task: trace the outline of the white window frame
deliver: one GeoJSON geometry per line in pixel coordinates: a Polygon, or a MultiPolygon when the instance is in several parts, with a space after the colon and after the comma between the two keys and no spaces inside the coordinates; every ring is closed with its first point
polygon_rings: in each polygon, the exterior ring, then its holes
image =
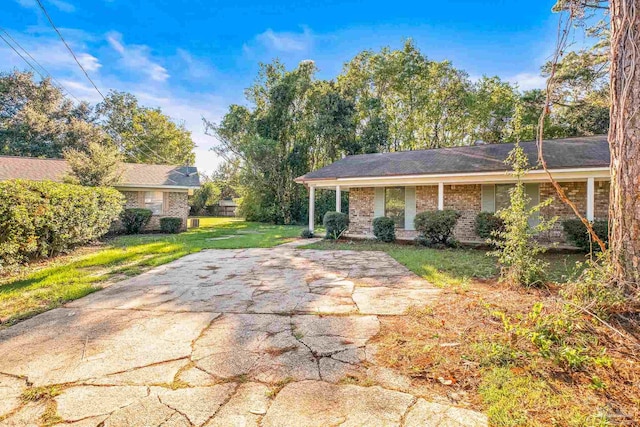
{"type": "Polygon", "coordinates": [[[144,208],[151,210],[153,215],[162,215],[164,212],[164,192],[160,191],[144,191],[144,208]]]}

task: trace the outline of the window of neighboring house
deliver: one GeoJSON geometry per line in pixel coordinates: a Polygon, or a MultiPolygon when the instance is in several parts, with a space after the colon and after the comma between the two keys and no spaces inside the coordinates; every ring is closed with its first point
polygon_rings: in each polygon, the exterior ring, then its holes
{"type": "Polygon", "coordinates": [[[385,216],[393,219],[397,228],[405,228],[405,191],[404,187],[393,187],[389,188],[385,188],[385,216]]]}
{"type": "Polygon", "coordinates": [[[153,215],[161,215],[163,212],[163,199],[164,199],[162,191],[146,191],[144,199],[144,207],[152,211],[153,215]]]}

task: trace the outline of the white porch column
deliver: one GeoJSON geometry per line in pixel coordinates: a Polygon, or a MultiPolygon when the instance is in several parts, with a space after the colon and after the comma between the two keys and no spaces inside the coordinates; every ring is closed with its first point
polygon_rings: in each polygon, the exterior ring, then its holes
{"type": "Polygon", "coordinates": [[[594,221],[595,196],[595,181],[593,177],[589,177],[591,178],[587,178],[587,193],[586,216],[589,221],[594,221]]]}
{"type": "Polygon", "coordinates": [[[341,212],[341,190],[340,185],[337,185],[336,188],[336,210],[337,212],[341,212]]]}
{"type": "Polygon", "coordinates": [[[309,190],[309,210],[308,208],[309,214],[309,230],[313,231],[314,230],[314,226],[315,204],[315,187],[310,185],[309,190]]]}
{"type": "Polygon", "coordinates": [[[438,210],[444,210],[444,183],[439,181],[438,186],[438,210]]]}

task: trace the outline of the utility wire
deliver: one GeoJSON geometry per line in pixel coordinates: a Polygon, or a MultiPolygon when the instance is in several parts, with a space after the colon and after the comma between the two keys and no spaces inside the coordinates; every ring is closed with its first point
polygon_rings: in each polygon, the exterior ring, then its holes
{"type": "MultiPolygon", "coordinates": [[[[0,28],[12,42],[28,56],[33,62],[39,66],[41,70],[45,73],[47,77],[51,78],[56,84],[79,103],[82,103],[76,96],[63,85],[43,66],[23,47],[3,28],[1,26],[0,28]]],[[[25,58],[0,34],[0,35],[7,45],[13,49],[15,53],[19,55],[27,65],[35,71],[42,79],[46,79],[38,69],[37,69],[25,58]]]]}
{"type": "Polygon", "coordinates": [[[52,19],[48,13],[40,0],[36,0],[39,6],[42,10],[47,18],[49,22],[73,57],[75,61],[87,78],[91,83],[95,89],[100,95],[102,99],[106,101],[106,99],[92,79],[90,77],[85,69],[81,64],[77,58],[75,54],[58,29],[55,25],[52,19]]]}

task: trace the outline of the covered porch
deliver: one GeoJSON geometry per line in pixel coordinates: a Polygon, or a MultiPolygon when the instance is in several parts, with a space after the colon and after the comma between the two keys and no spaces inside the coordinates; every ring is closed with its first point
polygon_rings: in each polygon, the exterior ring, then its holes
{"type": "MultiPolygon", "coordinates": [[[[414,239],[417,234],[414,227],[415,215],[423,211],[453,209],[462,213],[456,228],[456,239],[465,242],[481,242],[474,229],[475,219],[479,212],[494,212],[509,203],[508,191],[515,183],[514,177],[505,172],[483,173],[391,176],[379,177],[326,179],[305,182],[309,192],[309,228],[314,230],[315,200],[316,189],[335,190],[336,210],[341,211],[341,194],[349,191],[349,210],[350,224],[347,236],[362,238],[373,238],[372,223],[374,218],[384,216],[391,217],[396,223],[398,239],[414,239]]],[[[608,210],[609,182],[609,168],[588,170],[558,170],[552,171],[554,177],[564,188],[569,197],[589,220],[606,219],[608,210]]],[[[544,171],[535,170],[529,172],[523,179],[526,190],[533,204],[555,197],[556,193],[544,171]]],[[[574,217],[569,208],[556,198],[552,203],[541,212],[544,217],[558,216],[560,220],[574,217]]],[[[564,238],[560,221],[544,239],[562,242],[564,238]]]]}

